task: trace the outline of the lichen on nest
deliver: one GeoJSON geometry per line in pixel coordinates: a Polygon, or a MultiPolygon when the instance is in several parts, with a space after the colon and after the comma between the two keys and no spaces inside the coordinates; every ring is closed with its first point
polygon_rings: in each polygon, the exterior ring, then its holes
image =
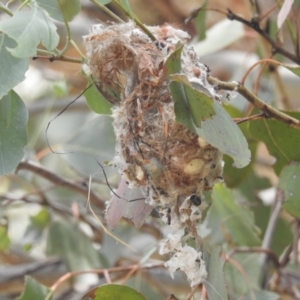
{"type": "MultiPolygon", "coordinates": [[[[201,217],[201,201],[203,191],[210,190],[215,183],[222,179],[222,153],[210,145],[196,134],[177,122],[174,110],[174,102],[169,90],[169,80],[166,75],[166,61],[170,54],[175,51],[178,43],[185,44],[189,38],[188,34],[181,30],[168,25],[153,27],[148,27],[157,40],[153,41],[133,23],[129,22],[124,24],[100,25],[93,26],[89,35],[84,37],[87,53],[87,62],[84,66],[84,71],[93,78],[96,86],[106,99],[114,104],[112,112],[114,120],[113,124],[117,142],[115,163],[123,177],[128,181],[129,187],[142,187],[148,203],[156,207],[161,207],[163,212],[170,215],[172,220],[168,222],[175,227],[187,230],[196,239],[197,231],[195,225],[201,217]],[[195,205],[190,199],[196,195],[200,199],[200,203],[195,205]]],[[[214,88],[207,82],[208,68],[200,62],[196,54],[192,48],[184,45],[181,56],[181,68],[184,75],[215,101],[220,99],[214,88]]]]}

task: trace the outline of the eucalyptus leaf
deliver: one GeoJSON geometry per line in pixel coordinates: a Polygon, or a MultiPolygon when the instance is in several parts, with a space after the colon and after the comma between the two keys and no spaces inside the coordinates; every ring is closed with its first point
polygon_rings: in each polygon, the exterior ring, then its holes
{"type": "MultiPolygon", "coordinates": [[[[292,228],[288,220],[286,220],[285,216],[280,216],[278,220],[274,229],[274,233],[271,246],[272,251],[279,257],[284,251],[287,247],[293,243],[293,235],[292,228]]],[[[261,201],[257,201],[253,206],[253,211],[255,215],[256,225],[260,228],[262,233],[261,236],[264,236],[266,231],[271,214],[272,210],[271,206],[265,206],[261,201]]]]}
{"type": "Polygon", "coordinates": [[[254,300],[252,299],[259,300],[277,300],[282,299],[279,294],[265,290],[255,289],[253,290],[248,292],[244,299],[247,300],[254,300]]]}
{"type": "Polygon", "coordinates": [[[213,99],[204,92],[194,88],[188,80],[187,76],[182,74],[177,74],[173,75],[170,75],[171,80],[173,80],[183,84],[184,94],[185,92],[185,98],[187,101],[189,110],[195,125],[199,128],[201,127],[201,123],[206,120],[212,117],[215,113],[213,106],[213,99]]]}
{"type": "Polygon", "coordinates": [[[135,290],[127,286],[115,284],[106,284],[108,285],[103,285],[99,287],[98,288],[95,292],[95,296],[92,300],[110,300],[114,299],[123,300],[129,300],[127,299],[134,300],[147,300],[144,296],[135,290]]]}
{"type": "Polygon", "coordinates": [[[199,10],[195,19],[195,25],[198,35],[198,41],[201,41],[205,39],[206,35],[206,9],[208,1],[206,0],[204,1],[203,1],[200,9],[199,10]]]}
{"type": "Polygon", "coordinates": [[[213,243],[221,243],[225,235],[227,240],[230,239],[236,246],[256,246],[260,245],[260,239],[258,235],[259,232],[257,227],[255,226],[253,214],[247,207],[239,205],[234,199],[232,192],[222,184],[216,184],[213,189],[212,196],[212,204],[209,210],[206,218],[204,222],[204,226],[211,230],[210,238],[213,243]]]}
{"type": "Polygon", "coordinates": [[[52,222],[50,226],[48,231],[47,240],[46,251],[48,255],[57,255],[62,257],[67,266],[68,270],[72,271],[79,270],[93,269],[102,266],[101,257],[98,251],[95,249],[90,241],[83,233],[80,229],[77,223],[68,221],[70,222],[60,220],[52,222]]]}
{"type": "MultiPolygon", "coordinates": [[[[257,120],[252,121],[249,128],[251,133],[254,138],[260,141],[264,142],[267,147],[270,154],[276,158],[276,162],[273,167],[277,175],[279,175],[283,167],[287,164],[292,161],[300,161],[300,137],[300,131],[289,126],[279,121],[272,119],[267,119],[263,119],[257,120]]],[[[285,112],[289,115],[295,118],[300,120],[300,112],[285,112]]]]}
{"type": "Polygon", "coordinates": [[[36,48],[40,42],[44,45],[47,50],[51,51],[57,47],[59,41],[59,37],[56,31],[56,27],[52,21],[48,18],[44,11],[40,8],[36,2],[33,2],[29,5],[31,9],[28,11],[18,11],[10,18],[5,20],[0,23],[0,30],[16,41],[18,45],[14,48],[7,48],[13,56],[21,58],[33,56],[37,53],[36,48]]]}
{"type": "Polygon", "coordinates": [[[67,0],[37,0],[37,3],[49,13],[50,17],[54,19],[59,21],[64,22],[64,20],[68,22],[72,21],[75,16],[79,13],[81,8],[80,1],[81,0],[71,0],[73,1],[67,0]]]}
{"type": "Polygon", "coordinates": [[[4,251],[8,250],[8,249],[10,245],[10,241],[9,237],[7,233],[7,228],[6,230],[5,226],[0,226],[0,251],[4,251]]]}
{"type": "MultiPolygon", "coordinates": [[[[30,300],[37,299],[35,300],[41,299],[45,299],[47,295],[50,291],[47,287],[41,284],[33,278],[29,276],[26,276],[25,279],[25,287],[22,293],[16,300],[30,300]]],[[[51,296],[51,298],[49,300],[53,298],[51,296]]]]}
{"type": "Polygon", "coordinates": [[[197,128],[197,134],[210,144],[225,154],[231,157],[234,161],[234,167],[241,168],[246,166],[250,163],[251,153],[248,148],[248,144],[246,139],[239,127],[234,122],[224,109],[221,104],[216,101],[213,101],[213,108],[216,114],[213,117],[202,122],[201,128],[197,128]]]}
{"type": "Polygon", "coordinates": [[[128,1],[129,0],[114,0],[118,2],[119,2],[124,9],[128,12],[131,14],[129,15],[133,15],[133,13],[128,1]]]}
{"type": "Polygon", "coordinates": [[[97,0],[95,1],[102,5],[106,5],[110,3],[112,0],[97,0]]]}
{"type": "Polygon", "coordinates": [[[221,247],[217,246],[214,246],[211,253],[208,261],[206,262],[207,266],[208,278],[204,281],[204,285],[206,289],[209,299],[220,300],[226,300],[228,299],[228,295],[226,285],[224,279],[223,268],[224,264],[224,260],[221,259],[221,247]]]}
{"type": "MultiPolygon", "coordinates": [[[[171,81],[169,85],[169,90],[171,94],[172,98],[174,102],[174,110],[177,122],[183,125],[192,131],[196,132],[195,126],[192,119],[190,111],[185,94],[183,84],[179,82],[171,81]]],[[[164,66],[166,74],[169,79],[171,75],[176,74],[181,72],[181,53],[184,45],[178,45],[176,50],[171,53],[168,57],[166,61],[164,66]]]]}
{"type": "Polygon", "coordinates": [[[98,114],[111,114],[111,112],[112,104],[108,102],[105,98],[99,91],[94,84],[91,87],[92,81],[88,79],[88,86],[90,86],[84,93],[85,98],[89,108],[98,114]]]}
{"type": "Polygon", "coordinates": [[[230,257],[237,264],[229,263],[224,264],[224,272],[227,285],[231,293],[231,299],[236,299],[240,298],[244,299],[246,295],[252,295],[252,300],[257,300],[254,296],[255,291],[260,287],[260,278],[261,273],[260,258],[261,253],[236,253],[230,257]],[[244,269],[244,272],[240,271],[244,269]],[[239,268],[236,266],[239,265],[239,268]]]}
{"type": "Polygon", "coordinates": [[[242,23],[238,21],[234,21],[226,19],[224,19],[211,27],[210,29],[206,31],[206,39],[201,41],[194,45],[195,52],[199,55],[202,56],[221,50],[245,36],[245,29],[242,23]]]}
{"type": "Polygon", "coordinates": [[[279,181],[279,187],[284,193],[284,200],[283,207],[288,213],[297,218],[300,219],[300,203],[299,199],[300,191],[300,186],[299,182],[300,176],[300,162],[292,162],[283,168],[280,174],[279,181]]]}
{"type": "Polygon", "coordinates": [[[25,73],[28,68],[28,59],[24,58],[17,58],[11,55],[7,48],[11,48],[17,45],[16,42],[5,34],[1,33],[0,36],[0,99],[19,83],[25,79],[25,73]]]}
{"type": "Polygon", "coordinates": [[[23,102],[17,94],[12,90],[0,100],[0,176],[13,172],[21,160],[24,154],[23,149],[27,142],[27,134],[26,129],[28,117],[27,109],[23,102]]]}
{"type": "MultiPolygon", "coordinates": [[[[251,160],[249,164],[244,168],[238,169],[232,166],[232,158],[226,155],[223,159],[225,163],[223,170],[223,175],[226,185],[230,188],[236,187],[240,185],[250,174],[252,169],[255,162],[254,160],[251,160]]],[[[245,122],[238,125],[247,140],[249,147],[250,152],[251,150],[251,157],[255,157],[258,141],[252,138],[249,130],[247,122],[245,122]]],[[[228,114],[233,118],[238,118],[243,117],[243,113],[234,107],[229,105],[223,106],[228,114]]]]}

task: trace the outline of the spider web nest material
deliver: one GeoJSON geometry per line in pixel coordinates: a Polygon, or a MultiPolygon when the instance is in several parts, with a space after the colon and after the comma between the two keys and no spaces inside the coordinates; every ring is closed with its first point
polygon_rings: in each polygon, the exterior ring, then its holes
{"type": "MultiPolygon", "coordinates": [[[[114,120],[113,124],[117,142],[115,162],[121,173],[126,179],[130,188],[141,187],[145,193],[146,201],[154,207],[162,207],[165,220],[170,213],[171,223],[175,228],[187,230],[193,238],[198,238],[196,225],[200,218],[203,205],[197,206],[189,199],[193,195],[197,195],[201,199],[203,191],[211,190],[214,184],[222,178],[222,153],[210,145],[196,134],[177,122],[174,110],[174,102],[169,90],[165,64],[168,57],[175,50],[178,43],[185,44],[189,37],[187,33],[168,25],[153,27],[148,27],[155,37],[157,41],[152,40],[132,22],[124,24],[102,25],[93,25],[90,34],[84,37],[87,53],[87,62],[83,70],[92,77],[98,89],[114,106],[112,113],[114,120]]],[[[182,74],[186,75],[190,82],[195,83],[211,97],[212,101],[220,99],[214,88],[207,81],[207,67],[201,63],[193,49],[185,45],[182,50],[181,61],[182,74]]],[[[181,244],[173,247],[167,246],[170,252],[184,253],[181,244]]],[[[196,261],[199,261],[199,252],[196,252],[196,261]]],[[[166,249],[161,252],[166,253],[166,249]]]]}

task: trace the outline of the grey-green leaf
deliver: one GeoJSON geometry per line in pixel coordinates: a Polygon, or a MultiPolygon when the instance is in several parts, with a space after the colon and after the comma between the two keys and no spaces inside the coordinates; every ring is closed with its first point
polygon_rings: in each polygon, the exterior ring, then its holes
{"type": "Polygon", "coordinates": [[[33,278],[29,276],[26,276],[25,279],[25,286],[24,290],[21,295],[16,299],[19,300],[30,300],[37,299],[35,300],[41,299],[45,299],[50,290],[45,286],[41,284],[33,278]]]}
{"type": "Polygon", "coordinates": [[[28,11],[17,11],[14,16],[0,23],[0,30],[16,41],[18,45],[14,48],[7,48],[11,53],[14,56],[19,58],[32,56],[36,54],[36,48],[40,42],[44,45],[46,49],[50,51],[56,48],[59,41],[59,37],[56,31],[56,27],[53,22],[49,19],[42,9],[34,2],[30,6],[31,9],[28,11]]]}
{"type": "Polygon", "coordinates": [[[299,182],[300,176],[300,162],[293,162],[283,168],[280,174],[279,181],[279,187],[284,193],[284,199],[283,208],[291,215],[300,219],[300,200],[299,202],[300,188],[299,182]]]}
{"type": "Polygon", "coordinates": [[[234,161],[234,167],[241,168],[246,166],[250,163],[251,153],[248,148],[248,144],[246,139],[239,127],[234,122],[224,109],[221,104],[216,101],[213,101],[213,108],[216,114],[212,117],[202,122],[201,128],[197,128],[197,133],[205,140],[210,144],[232,158],[234,161]]]}
{"type": "Polygon", "coordinates": [[[16,167],[21,160],[23,156],[23,148],[27,142],[27,134],[26,129],[28,117],[27,109],[23,102],[20,98],[12,89],[9,93],[0,100],[0,176],[13,172],[16,167]]]}
{"type": "Polygon", "coordinates": [[[147,300],[144,296],[137,291],[127,286],[116,284],[107,284],[101,286],[97,288],[95,292],[95,296],[92,300],[110,300],[114,299],[123,300],[147,300]]]}
{"type": "Polygon", "coordinates": [[[187,76],[182,74],[177,74],[173,75],[170,75],[171,80],[173,80],[183,84],[183,86],[186,102],[187,100],[189,110],[195,125],[199,128],[201,127],[201,123],[205,120],[212,117],[215,113],[213,106],[213,99],[206,94],[206,93],[194,88],[188,80],[187,76]]]}
{"type": "Polygon", "coordinates": [[[50,17],[54,19],[59,21],[64,22],[64,19],[68,22],[72,21],[75,16],[79,13],[81,8],[80,1],[81,0],[71,0],[73,1],[67,0],[37,0],[37,3],[49,13],[50,17]]]}
{"type": "Polygon", "coordinates": [[[261,243],[258,235],[259,231],[254,222],[254,217],[252,211],[248,208],[244,206],[238,205],[234,199],[232,192],[222,184],[216,184],[213,189],[212,196],[213,201],[203,225],[206,227],[211,229],[210,239],[212,243],[220,243],[225,239],[224,235],[226,235],[227,240],[231,239],[234,244],[240,246],[257,246],[261,243]]]}
{"type": "MultiPolygon", "coordinates": [[[[111,114],[111,112],[112,104],[108,102],[105,98],[98,90],[94,84],[84,92],[84,95],[86,99],[87,105],[88,105],[90,109],[99,114],[111,114]]],[[[90,80],[88,80],[88,85],[89,85],[93,82],[90,80]]]]}
{"type": "Polygon", "coordinates": [[[47,238],[47,250],[46,250],[49,255],[60,255],[65,262],[69,270],[82,270],[96,268],[101,266],[101,257],[98,251],[94,248],[92,244],[79,228],[78,224],[69,222],[61,221],[55,221],[50,225],[47,238]]]}
{"type": "Polygon", "coordinates": [[[226,300],[228,299],[228,295],[225,283],[223,271],[224,259],[223,261],[220,257],[221,251],[221,247],[217,246],[214,246],[207,262],[207,270],[208,276],[204,283],[209,299],[220,300],[226,300]]]}
{"type": "MultiPolygon", "coordinates": [[[[169,89],[174,103],[174,110],[177,122],[183,125],[192,131],[196,132],[195,126],[192,119],[185,94],[183,84],[179,82],[171,81],[169,85],[169,89]]],[[[171,53],[167,59],[164,66],[165,71],[168,78],[170,78],[172,74],[181,73],[181,53],[184,45],[179,45],[176,50],[171,53]]]]}
{"type": "Polygon", "coordinates": [[[25,73],[28,68],[28,59],[24,58],[17,58],[11,55],[11,53],[6,49],[16,46],[16,42],[5,34],[0,34],[0,99],[19,83],[25,79],[25,73]]]}

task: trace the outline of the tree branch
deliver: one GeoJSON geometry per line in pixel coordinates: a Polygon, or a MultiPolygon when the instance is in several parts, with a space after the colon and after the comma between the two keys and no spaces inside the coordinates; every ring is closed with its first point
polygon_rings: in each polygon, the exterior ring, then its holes
{"type": "Polygon", "coordinates": [[[208,81],[216,87],[217,89],[222,90],[236,91],[247,99],[251,103],[257,108],[263,112],[267,118],[272,118],[284,123],[293,128],[300,130],[300,121],[274,108],[268,104],[263,101],[255,95],[249,91],[246,87],[237,82],[224,82],[212,77],[208,77],[208,81]]]}
{"type": "Polygon", "coordinates": [[[258,18],[253,18],[249,21],[235,14],[229,9],[227,9],[227,13],[226,15],[229,20],[234,20],[238,21],[251,28],[261,35],[272,47],[273,52],[282,54],[284,56],[288,58],[294,62],[298,64],[300,64],[300,60],[296,56],[282,48],[277,45],[276,41],[273,40],[267,33],[267,32],[260,27],[258,18]]]}
{"type": "MultiPolygon", "coordinates": [[[[72,180],[64,178],[53,173],[42,166],[34,162],[30,161],[22,161],[18,166],[16,171],[22,170],[27,170],[32,172],[58,185],[74,191],[82,195],[87,198],[88,194],[88,187],[87,187],[76,182],[72,180]]],[[[96,206],[100,209],[103,210],[105,207],[104,203],[105,201],[97,196],[96,194],[91,191],[90,192],[90,201],[96,206]]]]}

